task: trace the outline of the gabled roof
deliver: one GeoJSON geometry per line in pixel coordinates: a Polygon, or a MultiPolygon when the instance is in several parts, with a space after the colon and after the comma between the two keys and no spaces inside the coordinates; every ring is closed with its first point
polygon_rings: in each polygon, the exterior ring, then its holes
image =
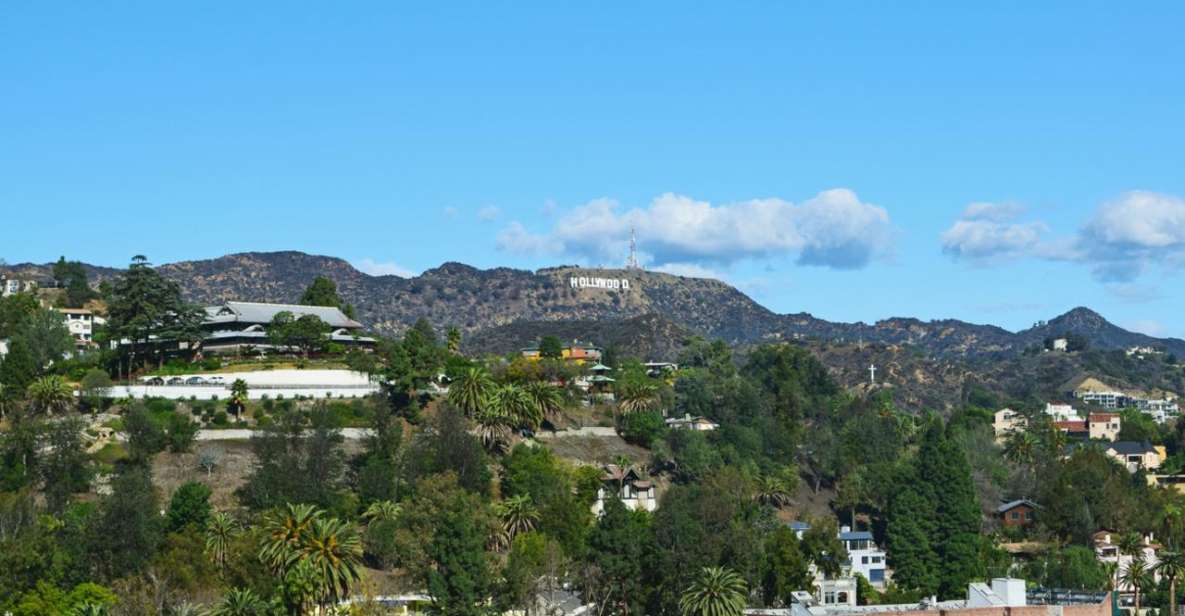
{"type": "Polygon", "coordinates": [[[346,316],[339,308],[333,307],[234,301],[228,301],[219,305],[204,307],[207,314],[206,324],[231,323],[270,323],[275,316],[282,312],[290,312],[297,318],[308,315],[315,315],[332,328],[340,328],[361,329],[362,324],[346,316]]]}
{"type": "Polygon", "coordinates": [[[1142,442],[1130,441],[1119,441],[1109,444],[1106,449],[1121,455],[1140,455],[1150,453],[1155,453],[1156,449],[1147,441],[1142,442]]]}
{"type": "Polygon", "coordinates": [[[1026,506],[1035,509],[1040,509],[1039,505],[1032,501],[1027,499],[1020,499],[1007,502],[1000,505],[997,509],[997,513],[1004,513],[1020,506],[1026,506]]]}

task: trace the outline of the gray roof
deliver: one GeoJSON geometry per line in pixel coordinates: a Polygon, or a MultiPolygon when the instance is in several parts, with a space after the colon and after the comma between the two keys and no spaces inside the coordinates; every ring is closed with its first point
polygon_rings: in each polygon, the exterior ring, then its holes
{"type": "Polygon", "coordinates": [[[867,531],[851,531],[847,532],[841,532],[838,538],[842,541],[870,540],[874,539],[872,533],[867,531]]]}
{"type": "Polygon", "coordinates": [[[1001,504],[997,509],[997,513],[1004,513],[1019,506],[1024,505],[1034,509],[1040,508],[1037,504],[1027,499],[1018,499],[1001,504]]]}
{"type": "Polygon", "coordinates": [[[1109,445],[1107,449],[1115,452],[1121,455],[1138,455],[1155,452],[1155,448],[1148,442],[1124,441],[1118,441],[1109,445]]]}
{"type": "Polygon", "coordinates": [[[280,312],[290,312],[297,318],[308,315],[314,315],[333,328],[361,329],[362,324],[349,318],[338,308],[332,307],[233,301],[228,301],[223,304],[204,308],[207,314],[206,324],[232,323],[267,324],[280,312]]]}

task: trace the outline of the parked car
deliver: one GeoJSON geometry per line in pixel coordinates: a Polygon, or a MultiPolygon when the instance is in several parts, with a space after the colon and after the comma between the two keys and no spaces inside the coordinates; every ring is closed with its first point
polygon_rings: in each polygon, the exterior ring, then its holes
{"type": "Polygon", "coordinates": [[[151,385],[164,385],[164,379],[160,377],[153,377],[146,380],[146,384],[151,385]]]}
{"type": "Polygon", "coordinates": [[[202,377],[197,376],[193,376],[188,378],[185,382],[189,385],[199,385],[207,383],[202,377]]]}
{"type": "Polygon", "coordinates": [[[182,377],[173,377],[167,380],[167,385],[183,385],[185,382],[182,377]]]}
{"type": "Polygon", "coordinates": [[[208,378],[208,382],[211,384],[224,384],[224,378],[220,376],[213,376],[208,378]]]}

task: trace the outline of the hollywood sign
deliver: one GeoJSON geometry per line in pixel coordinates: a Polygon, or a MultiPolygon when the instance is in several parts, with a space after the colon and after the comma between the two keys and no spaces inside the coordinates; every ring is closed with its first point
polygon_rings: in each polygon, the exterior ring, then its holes
{"type": "Polygon", "coordinates": [[[571,276],[569,280],[570,287],[576,289],[594,288],[598,289],[617,290],[630,290],[630,281],[627,279],[584,277],[571,276]]]}

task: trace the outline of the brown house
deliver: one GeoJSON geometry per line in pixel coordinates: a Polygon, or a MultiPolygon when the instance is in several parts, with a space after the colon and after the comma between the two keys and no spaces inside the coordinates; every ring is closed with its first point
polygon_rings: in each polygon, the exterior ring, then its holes
{"type": "Polygon", "coordinates": [[[1004,503],[998,507],[997,512],[1003,526],[1008,527],[1030,527],[1035,521],[1036,512],[1039,508],[1038,504],[1026,499],[1021,499],[1004,503]]]}

